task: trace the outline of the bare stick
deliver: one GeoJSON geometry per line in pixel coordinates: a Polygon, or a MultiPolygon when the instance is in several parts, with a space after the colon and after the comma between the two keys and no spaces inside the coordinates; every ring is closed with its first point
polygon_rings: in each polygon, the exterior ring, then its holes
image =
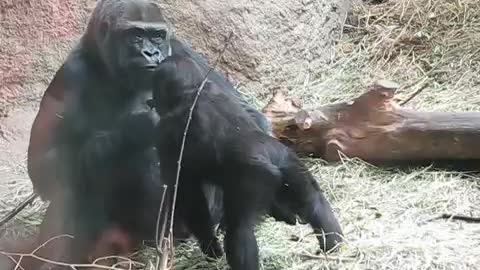
{"type": "Polygon", "coordinates": [[[168,208],[164,210],[164,203],[168,186],[164,185],[164,191],[162,197],[161,203],[159,209],[157,220],[156,231],[156,249],[158,256],[155,269],[158,270],[164,269],[163,270],[167,269],[166,261],[168,257],[167,252],[168,254],[168,246],[165,246],[165,232],[167,225],[169,210],[168,208]],[[160,221],[163,216],[162,226],[160,230],[160,221]]]}
{"type": "Polygon", "coordinates": [[[101,257],[96,259],[91,263],[94,264],[98,264],[99,262],[106,261],[112,259],[120,260],[122,261],[118,262],[111,266],[115,268],[123,265],[128,264],[130,270],[132,266],[135,266],[144,267],[145,265],[141,263],[132,261],[131,259],[119,256],[104,256],[106,257],[101,257]]]}
{"type": "Polygon", "coordinates": [[[469,223],[480,223],[480,217],[474,217],[462,215],[444,214],[441,215],[435,218],[428,220],[430,221],[442,219],[452,220],[456,220],[463,221],[469,223]]]}
{"type": "Polygon", "coordinates": [[[11,211],[3,218],[0,221],[0,227],[4,226],[7,223],[25,208],[33,202],[38,196],[38,194],[34,193],[33,193],[30,195],[22,202],[15,208],[11,211]]]}
{"type": "MultiPolygon", "coordinates": [[[[165,185],[163,186],[164,192],[163,190],[162,198],[160,203],[159,210],[156,223],[156,233],[155,237],[156,245],[156,249],[159,256],[161,255],[161,248],[164,236],[164,230],[162,229],[162,232],[160,232],[160,221],[162,216],[162,212],[164,207],[164,203],[166,195],[167,190],[167,186],[165,185]],[[160,236],[161,234],[161,238],[160,240],[160,236]]],[[[166,226],[162,226],[162,228],[163,228],[166,226]]],[[[165,225],[165,222],[162,224],[165,225]]]]}
{"type": "Polygon", "coordinates": [[[123,268],[113,267],[106,266],[97,264],[72,264],[66,263],[50,260],[34,254],[9,253],[7,252],[0,251],[0,255],[2,255],[8,257],[12,260],[18,265],[15,266],[19,269],[21,269],[19,264],[20,260],[16,260],[11,257],[19,256],[21,259],[25,257],[29,257],[52,265],[59,266],[68,267],[72,269],[90,269],[90,268],[106,270],[124,270],[123,268]]]}
{"type": "Polygon", "coordinates": [[[164,242],[163,243],[162,252],[163,256],[161,256],[157,263],[157,270],[163,270],[172,269],[172,267],[169,267],[168,262],[169,262],[168,258],[169,256],[167,255],[173,255],[173,237],[172,235],[168,235],[166,240],[168,241],[164,242]]]}
{"type": "Polygon", "coordinates": [[[413,93],[406,99],[400,103],[400,105],[404,105],[410,101],[423,91],[423,90],[427,88],[428,84],[425,84],[413,93]]]}
{"type": "Polygon", "coordinates": [[[330,261],[335,261],[342,262],[340,261],[347,262],[351,262],[356,261],[352,258],[347,258],[331,256],[321,255],[315,255],[307,253],[297,253],[298,255],[307,259],[321,260],[330,261]]]}
{"type": "MultiPolygon", "coordinates": [[[[37,252],[44,247],[50,243],[61,238],[74,238],[69,235],[60,235],[55,237],[51,238],[39,246],[30,253],[26,254],[22,253],[15,253],[0,251],[0,255],[6,256],[16,264],[15,269],[24,269],[20,264],[23,258],[28,257],[53,265],[67,267],[73,269],[91,269],[89,268],[108,270],[125,270],[122,268],[100,265],[95,263],[87,264],[73,264],[55,261],[43,257],[35,254],[37,252]],[[17,261],[14,257],[20,257],[17,261]]],[[[132,262],[132,263],[140,265],[142,264],[132,262]]],[[[127,262],[132,260],[126,259],[127,262]]],[[[120,256],[116,258],[121,258],[120,256]]]]}
{"type": "MultiPolygon", "coordinates": [[[[183,156],[188,130],[192,119],[192,115],[200,95],[204,88],[208,80],[208,77],[212,70],[216,68],[220,60],[223,56],[233,36],[233,32],[230,33],[226,40],[224,47],[215,61],[213,66],[209,69],[197,91],[191,107],[190,108],[182,139],[179,157],[177,161],[177,170],[175,182],[174,191],[172,202],[170,223],[169,226],[169,230],[170,248],[173,249],[173,223],[174,219],[178,191],[179,179],[180,175],[183,156]]],[[[172,254],[174,253],[172,249],[172,254]]]]}

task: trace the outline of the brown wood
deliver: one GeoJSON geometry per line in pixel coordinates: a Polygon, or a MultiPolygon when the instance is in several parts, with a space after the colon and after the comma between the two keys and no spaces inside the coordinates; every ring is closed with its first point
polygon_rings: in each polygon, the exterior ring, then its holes
{"type": "Polygon", "coordinates": [[[435,161],[439,163],[455,163],[461,167],[480,168],[480,112],[433,112],[417,111],[401,107],[395,102],[394,97],[396,87],[376,84],[370,87],[366,93],[350,102],[340,103],[322,106],[312,110],[302,110],[299,102],[286,98],[281,92],[277,92],[263,111],[272,123],[274,135],[282,142],[302,154],[322,158],[328,161],[339,161],[342,152],[346,157],[357,157],[375,164],[412,165],[435,161]]]}

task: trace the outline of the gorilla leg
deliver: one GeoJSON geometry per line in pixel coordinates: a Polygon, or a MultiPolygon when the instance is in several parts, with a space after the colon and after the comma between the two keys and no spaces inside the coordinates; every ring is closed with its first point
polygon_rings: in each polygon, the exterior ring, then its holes
{"type": "Polygon", "coordinates": [[[312,189],[302,203],[303,207],[299,212],[299,216],[312,226],[318,238],[321,250],[326,252],[334,250],[342,240],[341,238],[342,232],[329,203],[325,198],[322,192],[313,192],[312,189]]]}
{"type": "Polygon", "coordinates": [[[197,239],[203,252],[209,257],[216,258],[223,256],[223,251],[214,231],[214,224],[211,217],[211,213],[209,210],[207,200],[203,192],[199,192],[201,189],[201,182],[195,177],[184,177],[183,175],[181,184],[179,186],[179,193],[182,196],[177,198],[179,200],[178,213],[181,217],[184,217],[188,228],[190,228],[193,234],[197,239]]]}
{"type": "MultiPolygon", "coordinates": [[[[296,225],[297,221],[301,224],[305,224],[304,220],[298,220],[296,212],[290,204],[290,201],[288,187],[284,186],[276,193],[270,208],[269,215],[277,221],[282,221],[289,225],[296,225]]],[[[214,186],[209,189],[210,193],[206,196],[209,198],[209,202],[215,202],[215,204],[210,204],[209,208],[211,213],[216,214],[214,220],[215,225],[219,223],[219,228],[221,231],[225,231],[225,218],[223,215],[223,209],[219,206],[223,206],[223,202],[218,202],[219,199],[223,199],[223,194],[221,189],[214,186]]]]}
{"type": "Polygon", "coordinates": [[[282,200],[290,203],[299,217],[311,225],[315,232],[320,243],[320,248],[324,251],[328,251],[333,249],[342,241],[341,237],[342,233],[340,226],[328,201],[327,201],[316,180],[297,158],[291,155],[289,165],[285,168],[281,168],[284,182],[288,183],[288,195],[282,200]]]}
{"type": "Polygon", "coordinates": [[[77,263],[87,263],[91,251],[94,250],[95,243],[97,239],[101,238],[103,231],[108,229],[105,211],[102,206],[101,200],[93,192],[89,195],[82,192],[81,194],[75,194],[73,197],[75,205],[72,210],[72,218],[65,220],[66,226],[73,229],[71,234],[75,237],[75,242],[70,253],[69,261],[77,263]]]}
{"type": "Polygon", "coordinates": [[[231,213],[231,208],[226,204],[228,211],[226,211],[226,218],[227,226],[225,240],[225,248],[228,264],[231,266],[232,270],[254,270],[259,269],[258,246],[255,235],[254,236],[255,217],[254,213],[245,208],[236,210],[236,213],[231,213]]]}
{"type": "Polygon", "coordinates": [[[162,187],[159,176],[158,162],[154,148],[149,148],[143,151],[120,153],[125,159],[111,164],[107,164],[100,170],[91,169],[82,173],[90,176],[85,182],[78,181],[80,176],[75,176],[77,181],[73,187],[75,192],[70,198],[73,206],[71,212],[72,218],[66,221],[73,231],[76,241],[72,255],[75,262],[82,262],[91,261],[100,257],[119,255],[125,255],[141,243],[141,239],[154,239],[156,219],[160,202],[162,187]]]}
{"type": "Polygon", "coordinates": [[[286,201],[286,200],[281,197],[281,194],[280,194],[275,198],[270,211],[270,215],[276,220],[285,222],[287,224],[292,225],[296,225],[297,221],[297,219],[296,215],[286,201]]]}
{"type": "MultiPolygon", "coordinates": [[[[242,168],[242,175],[235,177],[229,177],[232,179],[224,184],[226,233],[225,240],[225,245],[227,260],[233,270],[255,270],[259,269],[259,263],[258,246],[254,232],[255,225],[262,214],[266,214],[269,210],[276,191],[281,183],[280,173],[268,163],[259,161],[256,165],[249,164],[241,160],[239,164],[231,164],[235,168],[242,168]]],[[[227,169],[224,171],[233,171],[227,169]]]]}

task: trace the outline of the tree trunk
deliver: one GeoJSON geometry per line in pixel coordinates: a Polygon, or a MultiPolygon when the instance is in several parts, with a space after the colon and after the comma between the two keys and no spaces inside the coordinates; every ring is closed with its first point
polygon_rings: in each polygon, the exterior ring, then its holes
{"type": "Polygon", "coordinates": [[[274,135],[282,142],[295,150],[296,152],[310,156],[323,158],[327,161],[339,161],[342,152],[346,157],[357,157],[374,164],[381,165],[420,165],[433,163],[443,167],[451,165],[455,168],[462,169],[480,169],[480,113],[474,112],[449,113],[445,112],[424,112],[401,108],[394,100],[395,88],[378,85],[373,85],[367,92],[351,102],[340,103],[323,106],[309,111],[302,110],[298,102],[287,98],[281,93],[276,93],[270,102],[263,111],[272,123],[274,135]]]}

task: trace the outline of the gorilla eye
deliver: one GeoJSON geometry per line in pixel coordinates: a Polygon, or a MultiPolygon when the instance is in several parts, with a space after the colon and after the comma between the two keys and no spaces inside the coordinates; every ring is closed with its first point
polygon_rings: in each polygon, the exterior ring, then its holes
{"type": "Polygon", "coordinates": [[[145,35],[142,29],[134,28],[130,28],[132,29],[128,29],[125,33],[125,36],[129,42],[129,43],[133,44],[137,44],[143,42],[145,35]]]}
{"type": "Polygon", "coordinates": [[[165,30],[159,30],[158,32],[157,30],[156,37],[157,38],[166,39],[167,33],[165,30]]]}
{"type": "Polygon", "coordinates": [[[135,43],[136,42],[141,42],[143,40],[143,36],[139,34],[136,34],[133,39],[135,43]]]}

